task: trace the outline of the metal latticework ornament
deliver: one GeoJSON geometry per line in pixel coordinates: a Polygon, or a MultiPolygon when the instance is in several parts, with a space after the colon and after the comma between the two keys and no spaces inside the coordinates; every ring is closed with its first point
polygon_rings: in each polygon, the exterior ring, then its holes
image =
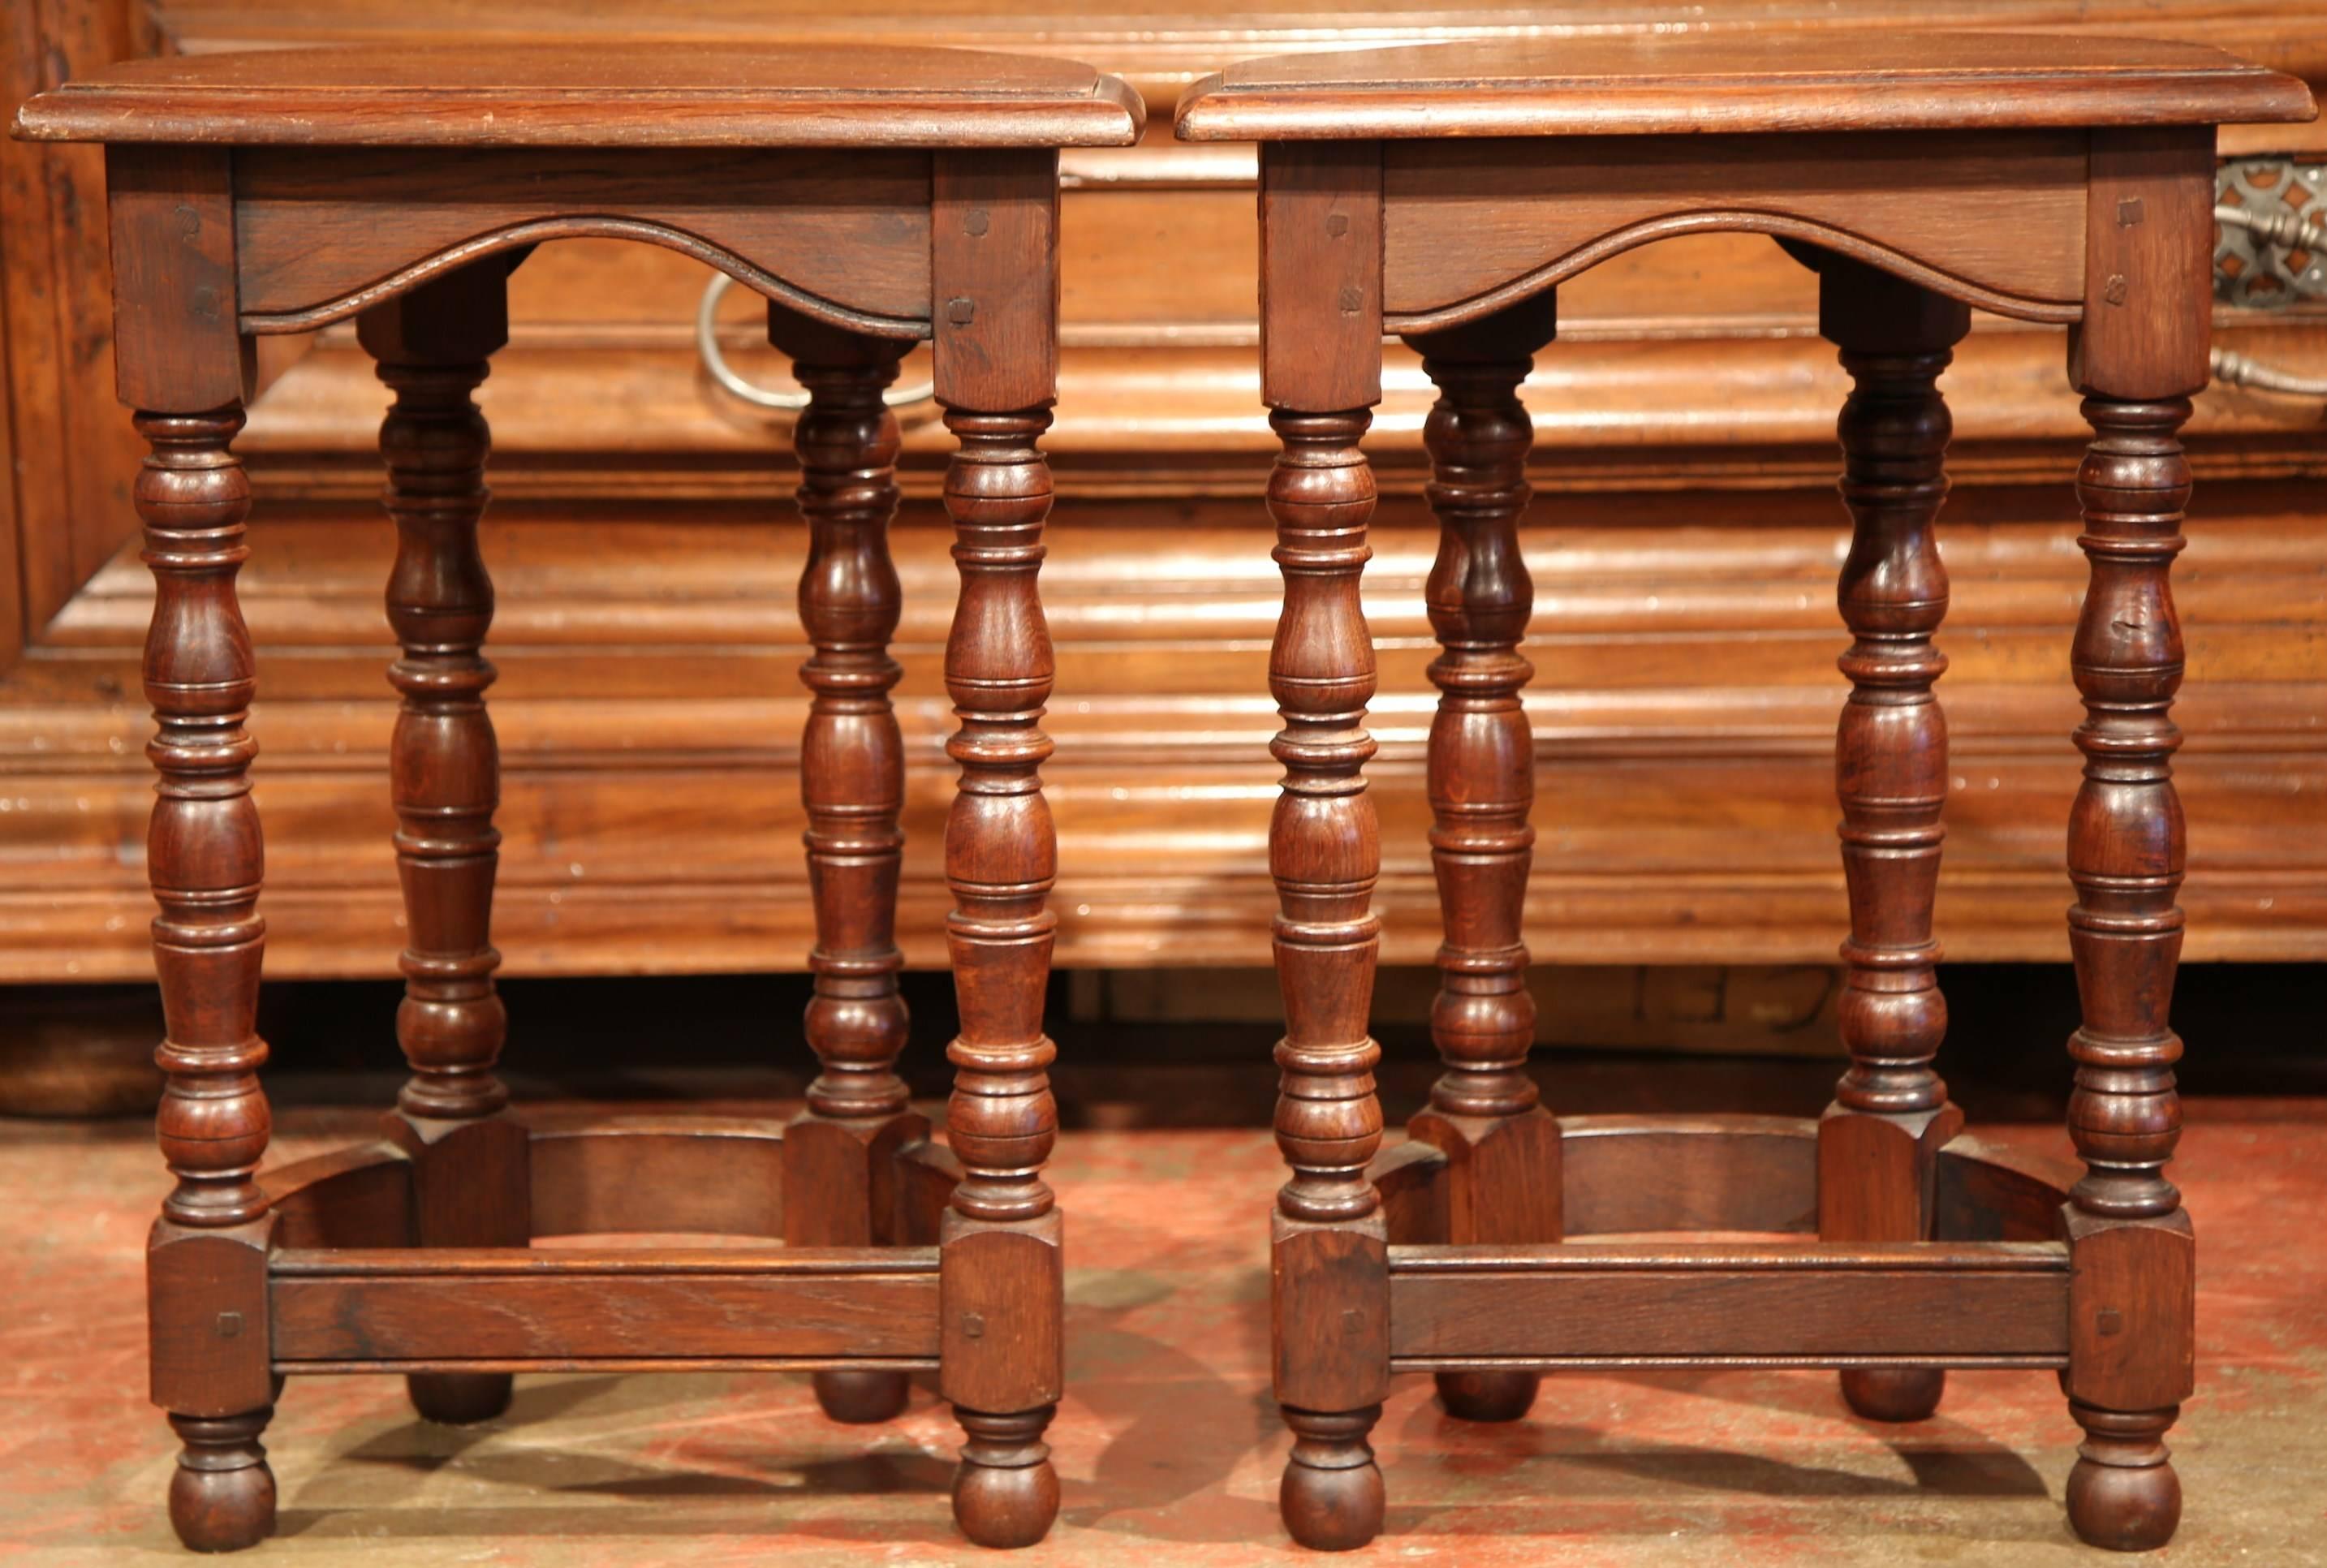
{"type": "Polygon", "coordinates": [[[2218,174],[2217,240],[2214,261],[2217,298],[2225,303],[2250,309],[2275,310],[2327,298],[2327,163],[2301,162],[2283,157],[2236,160],[2222,165],[2218,174]]]}

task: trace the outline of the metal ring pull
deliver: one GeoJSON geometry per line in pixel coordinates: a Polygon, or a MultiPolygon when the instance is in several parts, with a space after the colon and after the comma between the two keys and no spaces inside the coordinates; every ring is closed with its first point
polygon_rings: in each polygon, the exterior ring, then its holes
{"type": "MultiPolygon", "coordinates": [[[[779,390],[763,387],[740,377],[729,365],[715,338],[716,308],[734,281],[725,272],[715,272],[704,293],[696,318],[696,339],[699,355],[708,374],[723,389],[738,399],[762,408],[791,413],[805,411],[811,397],[806,390],[779,390]]],[[[928,402],[935,398],[934,380],[926,380],[909,386],[892,388],[884,393],[883,401],[888,407],[900,408],[928,402]]]]}
{"type": "Polygon", "coordinates": [[[2288,396],[2309,398],[2327,398],[2327,378],[2305,377],[2248,359],[2241,353],[2216,347],[2210,353],[2210,368],[2214,378],[2227,385],[2288,396]]]}
{"type": "Polygon", "coordinates": [[[2284,248],[2308,250],[2327,247],[2327,224],[2309,220],[2293,209],[2273,212],[2260,212],[2243,207],[2219,204],[2212,211],[2217,221],[2234,225],[2252,232],[2284,248]]]}
{"type": "Polygon", "coordinates": [[[2214,285],[2219,303],[2261,311],[2278,311],[2327,298],[2327,163],[2296,156],[2280,155],[2234,160],[2219,169],[2213,215],[2219,226],[2214,250],[2214,285]]]}

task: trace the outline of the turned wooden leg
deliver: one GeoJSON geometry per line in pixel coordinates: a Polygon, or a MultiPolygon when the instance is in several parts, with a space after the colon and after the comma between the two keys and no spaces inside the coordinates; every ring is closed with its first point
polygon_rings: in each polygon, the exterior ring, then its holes
{"type": "MultiPolygon", "coordinates": [[[[865,1246],[892,1242],[898,1152],[927,1136],[927,1120],[909,1111],[907,1087],[894,1068],[908,1034],[908,1012],[897,986],[903,961],[894,939],[904,777],[902,737],[889,695],[902,671],[888,651],[901,612],[900,587],[886,543],[899,493],[892,473],[901,434],[882,399],[909,344],[848,334],[771,306],[770,339],[787,351],[811,400],[794,428],[802,480],[797,497],[810,535],[798,596],[802,624],[814,650],[800,672],[813,696],[802,736],[801,794],[808,819],[805,839],[818,938],[809,959],[815,987],[804,1029],[821,1069],[784,1141],[784,1241],[795,1246],[865,1246]]],[[[904,1409],[910,1381],[903,1373],[825,1371],[812,1376],[818,1401],[830,1418],[853,1424],[886,1421],[904,1409]]]]}
{"type": "Polygon", "coordinates": [[[1047,406],[996,415],[948,407],[945,422],[960,442],[947,475],[944,501],[956,527],[960,592],[945,657],[946,681],[961,723],[947,751],[962,770],[946,834],[946,873],[957,904],[946,926],[962,1029],[948,1050],[957,1073],[948,1116],[949,1143],[964,1169],[941,1227],[941,1388],[968,1436],[953,1493],[957,1519],[972,1542],[997,1548],[1030,1545],[1045,1535],[1059,1507],[1058,1481],[1041,1438],[1062,1389],[1061,1220],[1042,1170],[1055,1140],[1057,1115],[1046,1070],[1056,1054],[1042,1021],[1056,917],[1045,906],[1056,873],[1055,836],[1038,769],[1053,749],[1039,724],[1052,687],[1052,652],[1036,588],[1052,483],[1036,441],[1051,422],[1047,406]]]}
{"type": "Polygon", "coordinates": [[[1379,868],[1379,829],[1360,770],[1377,748],[1362,723],[1375,687],[1375,658],[1359,593],[1376,487],[1358,443],[1371,417],[1364,409],[1324,415],[1276,411],[1270,419],[1284,445],[1268,486],[1285,595],[1271,655],[1270,682],[1285,725],[1270,748],[1285,770],[1270,831],[1270,863],[1280,901],[1274,950],[1287,1017],[1275,1130],[1292,1177],[1279,1192],[1272,1249],[1277,1395],[1297,1442],[1279,1493],[1283,1517],[1293,1537],[1308,1547],[1341,1550],[1365,1545],[1382,1527],[1383,1484],[1366,1440],[1388,1388],[1387,1234],[1378,1191],[1365,1173],[1380,1143],[1383,1125],[1372,1076],[1380,1054],[1368,1030],[1380,924],[1369,903],[1379,868]]]}
{"type": "Polygon", "coordinates": [[[1368,1438],[1382,1411],[1378,1403],[1357,1410],[1326,1413],[1281,1407],[1295,1439],[1279,1487],[1280,1513],[1297,1543],[1315,1550],[1352,1550],[1370,1543],[1381,1529],[1386,1514],[1386,1486],[1368,1438]]]}
{"type": "MultiPolygon", "coordinates": [[[[364,313],[358,332],[395,397],[379,435],[388,478],[383,504],[397,527],[398,548],[387,594],[388,616],[402,649],[388,675],[401,698],[390,760],[398,866],[407,916],[406,994],[397,1015],[397,1039],[412,1071],[387,1129],[413,1159],[416,1244],[425,1246],[526,1246],[530,1239],[528,1155],[526,1131],[503,1115],[508,1093],[493,1073],[507,1030],[493,976],[500,960],[489,934],[500,834],[491,822],[499,793],[499,751],[484,696],[496,674],[481,651],[494,611],[493,590],[478,546],[490,432],[472,397],[487,374],[487,357],[506,341],[505,266],[495,260],[463,270],[364,313]]],[[[492,1418],[507,1409],[512,1387],[509,1375],[425,1373],[407,1377],[414,1407],[427,1419],[463,1424],[492,1418]]]]}
{"type": "Polygon", "coordinates": [[[169,1514],[180,1539],[197,1551],[250,1547],[273,1532],[276,1489],[259,1440],[272,1413],[276,1386],[269,1367],[266,1272],[271,1224],[266,1194],[253,1177],[268,1143],[271,1115],[257,1074],[267,1050],[254,1031],[266,929],[257,909],[264,873],[261,832],[248,773],[257,748],[244,726],[256,686],[253,649],[234,586],[247,550],[248,478],[229,445],[244,423],[239,406],[192,415],[138,412],[135,425],[151,447],[134,492],[157,593],[144,661],[145,688],[158,726],[147,751],[159,774],[148,841],[148,874],[158,909],[152,940],[168,1031],[156,1055],[166,1079],[156,1123],[159,1145],[175,1182],[148,1240],[152,1394],[184,1445],[169,1491],[169,1514]]]}
{"type": "Polygon", "coordinates": [[[2183,672],[2183,646],[2169,580],[2192,482],[2178,434],[2208,378],[2215,164],[2212,132],[2201,127],[2096,131],[2090,151],[2085,319],[2071,331],[2069,369],[2094,435],[2077,477],[2089,581],[2070,659],[2087,716],[2074,736],[2085,763],[2069,823],[2066,862],[2076,896],[2068,918],[2082,1020],[2068,1046],[2075,1069],[2068,1129],[2086,1169],[2062,1211],[2070,1252],[2070,1359],[2062,1385],[2086,1438],[2066,1489],[2070,1523],[2087,1543],[2126,1552],[2165,1545],[2179,1522],[2182,1491],[2163,1439],[2193,1386],[2195,1277],[2193,1228],[2166,1173],[2182,1124],[2173,1067],[2182,1050],[2169,1017],[2183,931],[2184,822],[2170,765],[2182,738],[2169,714],[2183,672]]]}
{"type": "Polygon", "coordinates": [[[1056,1412],[1055,1404],[1002,1415],[977,1412],[957,1405],[955,1413],[966,1437],[953,1496],[957,1520],[967,1537],[980,1545],[1006,1549],[1033,1545],[1042,1540],[1055,1519],[1061,1502],[1060,1483],[1042,1436],[1056,1412]]]}
{"type": "MultiPolygon", "coordinates": [[[[1931,1065],[1947,1029],[1931,920],[1944,833],[1941,817],[1947,785],[1947,732],[1932,687],[1947,663],[1931,643],[1947,611],[1949,587],[1933,527],[1948,488],[1943,465],[1952,424],[1936,383],[1969,324],[1967,306],[1839,257],[1826,257],[1821,271],[1821,324],[1855,382],[1837,425],[1846,465],[1840,490],[1855,527],[1836,598],[1854,640],[1838,663],[1853,686],[1838,723],[1835,763],[1852,933],[1841,949],[1846,973],[1838,1025],[1852,1060],[1818,1128],[1819,1237],[1831,1241],[1921,1241],[1931,1235],[1937,1152],[1964,1123],[1931,1065]]],[[[1840,1374],[1845,1399],[1860,1416],[1888,1422],[1920,1421],[1937,1409],[1945,1373],[1938,1368],[1857,1369],[1840,1374]]]]}
{"type": "Polygon", "coordinates": [[[2095,397],[2083,408],[2097,434],[2078,476],[2091,580],[2074,643],[2072,668],[2089,715],[2074,736],[2086,761],[2069,829],[2068,863],[2077,898],[2069,918],[2084,1022],[2069,1043],[2076,1069],[2068,1127],[2087,1171],[2072,1190],[2066,1218],[2072,1249],[2070,1410],[2087,1435],[2067,1488],[2070,1520],[2085,1541],[2121,1551],[2164,1545],[2180,1519],[2181,1489],[2163,1439],[2191,1387],[2194,1307],[2192,1227],[2164,1172],[2182,1124],[2173,1068],[2182,1050],[2168,1019],[2184,922],[2175,897],[2184,872],[2184,826],[2169,765],[2182,737],[2168,714],[2183,670],[2182,643],[2168,577],[2191,482],[2176,433],[2191,411],[2186,397],[2123,402],[2095,397]]]}
{"type": "MultiPolygon", "coordinates": [[[[1553,1243],[1563,1237],[1559,1131],[1527,1069],[1537,1011],[1527,987],[1522,919],[1535,834],[1528,819],[1533,796],[1533,742],[1519,695],[1534,670],[1518,650],[1532,608],[1532,583],[1520,553],[1517,527],[1531,495],[1524,475],[1532,427],[1516,392],[1531,368],[1531,353],[1553,338],[1555,296],[1548,292],[1471,327],[1411,340],[1440,394],[1424,431],[1434,470],[1427,497],[1440,525],[1440,548],[1426,587],[1427,613],[1444,651],[1429,669],[1442,693],[1428,743],[1428,790],[1435,819],[1430,835],[1444,935],[1431,1031],[1445,1069],[1409,1134],[1445,1153],[1449,1244],[1553,1243]]],[[[1516,1421],[1532,1406],[1539,1379],[1533,1372],[1442,1372],[1435,1382],[1447,1412],[1474,1421],[1516,1421]]]]}
{"type": "Polygon", "coordinates": [[[260,1438],[274,1412],[271,1405],[230,1416],[210,1418],[173,1414],[167,1419],[183,1446],[169,1489],[169,1514],[181,1543],[199,1552],[240,1551],[273,1535],[277,1500],[276,1485],[260,1438]]]}

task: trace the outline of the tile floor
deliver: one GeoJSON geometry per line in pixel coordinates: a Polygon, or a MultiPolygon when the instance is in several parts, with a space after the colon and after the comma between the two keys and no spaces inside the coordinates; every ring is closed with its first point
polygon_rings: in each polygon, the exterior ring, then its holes
{"type": "MultiPolygon", "coordinates": [[[[2048,1374],[1957,1374],[1939,1417],[1919,1428],[1883,1431],[1849,1417],[1827,1374],[1656,1374],[1556,1378],[1522,1424],[1469,1428],[1441,1417],[1425,1378],[1402,1379],[1376,1434],[1391,1497],[1388,1533],[1353,1561],[1464,1564],[2099,1563],[2067,1535],[2059,1501],[2076,1433],[2048,1374]]],[[[867,1432],[827,1423],[797,1377],[674,1376],[524,1377],[509,1417],[468,1432],[418,1424],[391,1378],[294,1380],[267,1437],[281,1492],[280,1534],[251,1561],[283,1564],[916,1563],[996,1561],[953,1535],[945,1498],[957,1430],[925,1391],[893,1425],[867,1432]]],[[[1052,1172],[1069,1211],[1070,1394],[1051,1434],[1066,1496],[1060,1526],[1021,1563],[1190,1565],[1302,1559],[1277,1529],[1273,1496],[1288,1441],[1266,1394],[1265,1207],[1279,1170],[1265,1132],[1083,1132],[1062,1139],[1052,1172]]],[[[162,1182],[144,1125],[0,1123],[0,1251],[9,1273],[0,1330],[0,1562],[51,1565],[182,1561],[160,1508],[173,1446],[145,1402],[140,1245],[162,1182]]],[[[2177,1171],[2201,1235],[2201,1386],[2173,1439],[2189,1500],[2173,1564],[2327,1564],[2327,1254],[2313,1231],[2327,1200],[2327,1106],[2319,1101],[2194,1100],[2177,1171]]],[[[280,1114],[276,1156],[293,1158],[360,1134],[369,1113],[294,1108],[280,1114]]],[[[2066,1154],[2065,1139],[2051,1125],[1983,1128],[2002,1141],[2066,1154]]]]}

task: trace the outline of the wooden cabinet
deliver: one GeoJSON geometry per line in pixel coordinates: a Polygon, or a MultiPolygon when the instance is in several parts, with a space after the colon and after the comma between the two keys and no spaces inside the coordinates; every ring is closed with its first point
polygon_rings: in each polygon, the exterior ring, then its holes
{"type": "MultiPolygon", "coordinates": [[[[1251,152],[1172,144],[1168,107],[1182,83],[1233,57],[1332,42],[1553,31],[1607,16],[1584,6],[1432,13],[1409,5],[1340,5],[1306,15],[1145,5],[1073,22],[966,4],[836,12],[788,1],[662,8],[364,0],[279,7],[163,0],[154,40],[82,0],[22,0],[11,6],[10,89],[105,51],[626,29],[701,40],[881,37],[1051,50],[1133,78],[1158,112],[1145,145],[1068,154],[1057,507],[1043,583],[1059,660],[1047,779],[1061,841],[1059,961],[1067,966],[1262,964],[1274,898],[1262,850],[1276,780],[1263,671],[1279,593],[1260,496],[1273,444],[1257,400],[1251,152]]],[[[1709,234],[1639,249],[1562,289],[1562,334],[1523,393],[1537,430],[1525,546],[1537,587],[1528,706],[1538,747],[1537,845],[1527,937],[1545,963],[1830,962],[1846,921],[1830,763],[1844,636],[1833,587],[1849,523],[1835,495],[1834,416],[1848,382],[1816,330],[1816,279],[1762,238],[1709,234]]],[[[785,423],[722,393],[700,369],[691,333],[706,270],[663,250],[579,240],[544,247],[511,279],[512,341],[481,394],[497,444],[484,546],[499,588],[494,701],[506,768],[498,939],[512,973],[799,968],[811,932],[795,766],[806,704],[793,587],[804,548],[785,423]]],[[[5,148],[16,581],[2,597],[27,630],[0,687],[0,979],[127,978],[149,974],[142,850],[149,784],[137,667],[150,588],[128,545],[126,421],[110,399],[89,172],[61,150],[5,148]]],[[[243,597],[260,647],[258,789],[269,820],[270,974],[388,975],[400,942],[385,759],[394,702],[382,592],[394,532],[378,508],[377,429],[387,398],[349,331],[281,350],[241,445],[260,483],[243,597]]],[[[2186,892],[2191,957],[2315,957],[2327,931],[2327,449],[2318,402],[2217,388],[2189,428],[2201,498],[2176,582],[2190,642],[2179,778],[2194,824],[2186,892]]],[[[2061,852],[2079,712],[2062,669],[2084,582],[2071,480],[2084,430],[2061,381],[2059,333],[1980,316],[1949,376],[1958,434],[1941,537],[1954,586],[1942,694],[1954,738],[1939,932],[1955,958],[2065,958],[2061,852]]],[[[1384,822],[1384,959],[1425,962],[1439,942],[1421,758],[1433,694],[1420,592],[1435,537],[1420,499],[1425,378],[1397,349],[1369,447],[1383,484],[1367,605],[1382,652],[1373,787],[1384,822]]],[[[940,821],[952,788],[939,660],[954,587],[937,486],[943,437],[928,407],[905,410],[901,712],[910,756],[902,940],[913,964],[943,962],[940,821]]],[[[1689,12],[1710,26],[2021,25],[2187,37],[2327,79],[2327,37],[2294,8],[2247,5],[1795,5],[1725,2],[1689,12]]],[[[2313,376],[2327,368],[2327,311],[2221,313],[2222,344],[2313,376]]],[[[740,289],[723,335],[740,369],[778,377],[740,289]]],[[[2327,147],[2313,126],[2238,133],[2225,151],[2327,147]]]]}

